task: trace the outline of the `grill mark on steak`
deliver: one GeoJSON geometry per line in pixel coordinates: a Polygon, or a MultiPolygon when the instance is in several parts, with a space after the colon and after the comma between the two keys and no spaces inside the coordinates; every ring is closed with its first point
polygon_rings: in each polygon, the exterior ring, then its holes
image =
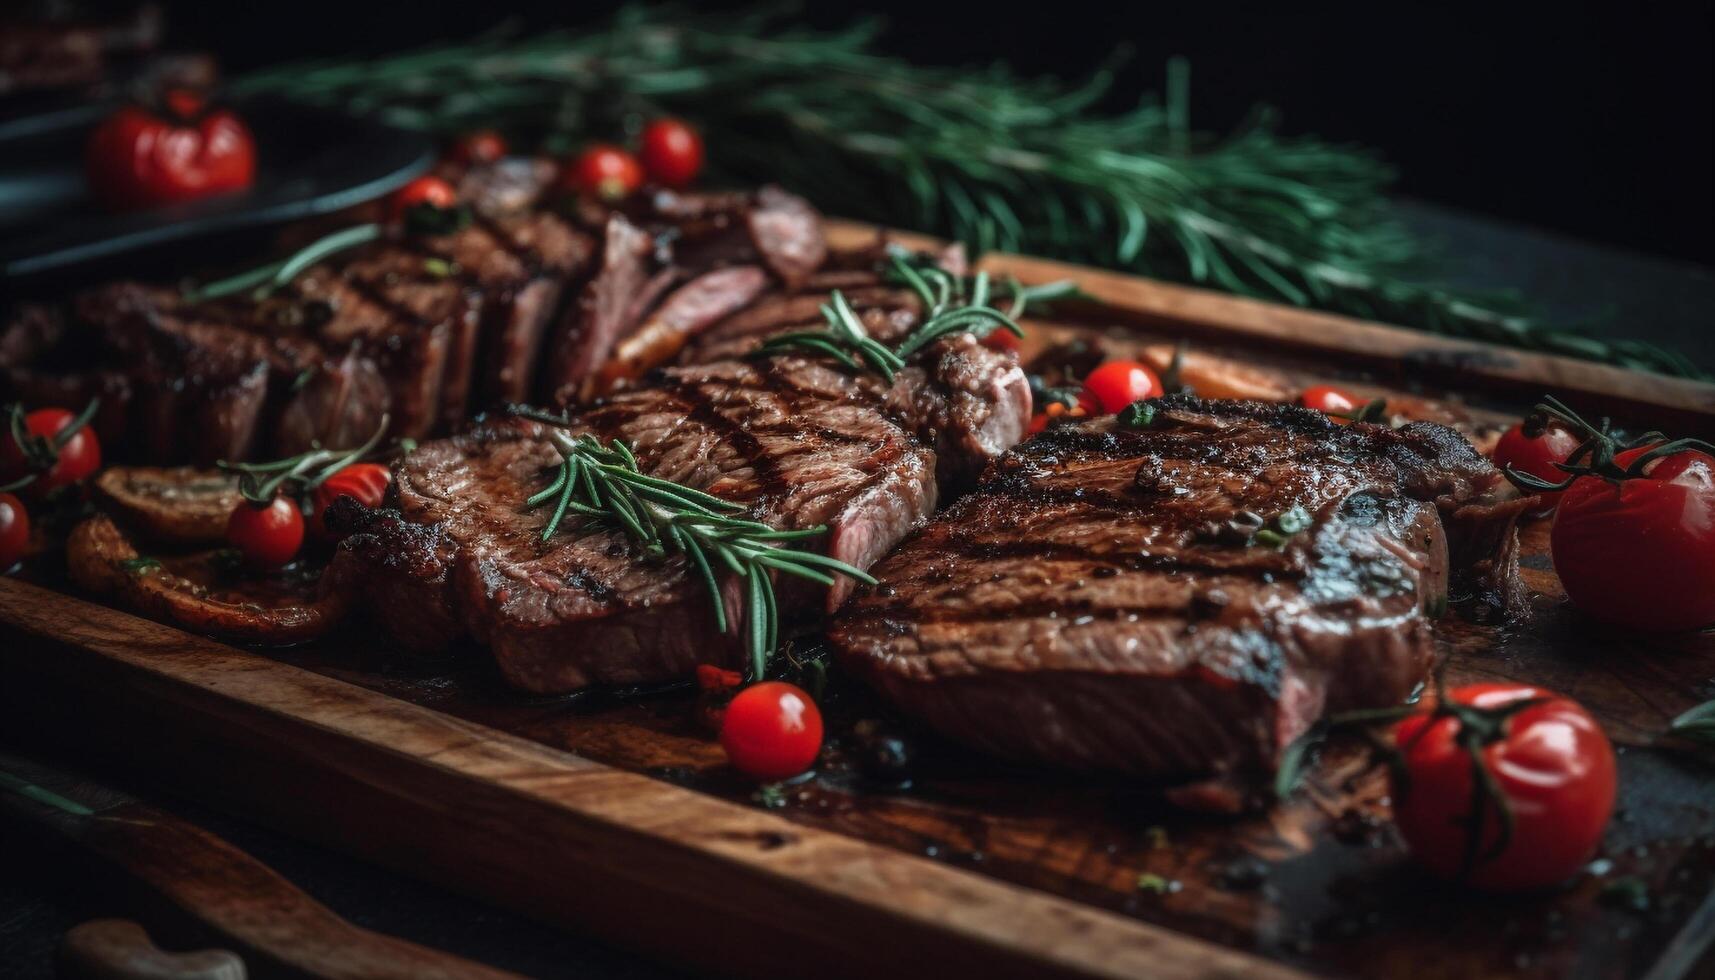
{"type": "MultiPolygon", "coordinates": [[[[546,481],[559,457],[536,424],[507,420],[486,422],[466,435],[424,444],[398,466],[395,482],[399,511],[382,513],[368,531],[348,539],[335,560],[342,576],[376,601],[394,606],[381,618],[405,642],[434,648],[465,632],[491,648],[508,682],[535,692],[565,691],[597,683],[644,683],[685,677],[699,662],[738,666],[742,658],[743,604],[739,583],[720,571],[729,631],[715,632],[711,600],[681,554],[651,560],[622,532],[572,516],[550,541],[539,540],[547,508],[524,511],[521,502],[546,481]],[[427,635],[420,623],[456,623],[446,636],[427,635]],[[434,606],[414,616],[410,603],[434,606]],[[397,546],[411,554],[386,557],[397,546]]],[[[875,375],[846,373],[812,358],[783,355],[768,361],[732,361],[658,371],[648,386],[622,391],[572,416],[571,429],[629,441],[643,471],[745,505],[750,517],[782,530],[826,524],[829,532],[805,545],[865,568],[932,510],[938,491],[938,455],[912,432],[932,417],[957,425],[992,425],[988,413],[952,412],[934,372],[966,372],[986,378],[995,413],[1014,413],[1012,432],[1023,430],[1022,377],[1012,357],[987,350],[967,336],[947,341],[888,385],[875,375]],[[781,390],[762,381],[771,371],[795,379],[781,390]]],[[[796,578],[781,578],[776,586],[784,630],[812,626],[850,592],[847,579],[830,588],[796,578]]],[[[954,438],[951,451],[981,454],[982,439],[954,438]]]]}
{"type": "Polygon", "coordinates": [[[1110,418],[1053,428],[994,462],[975,492],[932,521],[872,570],[882,585],[858,593],[828,634],[841,660],[909,714],[981,750],[1023,761],[1079,768],[1118,769],[1168,779],[1253,779],[1273,768],[1281,751],[1325,711],[1398,703],[1425,674],[1434,649],[1424,608],[1446,592],[1449,569],[1477,575],[1504,596],[1510,589],[1512,525],[1523,505],[1492,466],[1455,433],[1441,426],[1339,426],[1308,409],[1174,397],[1159,400],[1155,424],[1129,431],[1110,418]],[[1248,507],[1269,518],[1297,504],[1311,512],[1312,524],[1278,549],[1205,532],[1248,507]]]}

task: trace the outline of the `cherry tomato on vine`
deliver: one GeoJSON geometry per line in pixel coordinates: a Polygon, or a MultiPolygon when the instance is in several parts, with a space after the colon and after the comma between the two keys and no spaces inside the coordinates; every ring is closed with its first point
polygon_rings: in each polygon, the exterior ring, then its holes
{"type": "Polygon", "coordinates": [[[365,507],[372,509],[379,507],[391,480],[391,473],[387,467],[376,463],[359,462],[347,465],[322,482],[315,490],[312,496],[314,513],[313,520],[314,529],[318,535],[325,537],[332,536],[323,522],[323,516],[329,507],[342,496],[350,496],[365,507]]]}
{"type": "Polygon", "coordinates": [[[658,119],[649,123],[641,133],[640,154],[642,163],[649,175],[656,183],[672,188],[687,187],[701,171],[704,160],[704,147],[700,135],[684,122],[673,119],[658,119]]]}
{"type": "Polygon", "coordinates": [[[1354,396],[1340,388],[1328,385],[1317,385],[1306,389],[1300,395],[1299,402],[1301,406],[1323,412],[1327,414],[1350,417],[1364,404],[1354,396]]]}
{"type": "Polygon", "coordinates": [[[456,140],[449,148],[447,156],[455,162],[466,164],[483,164],[496,162],[508,154],[508,146],[504,138],[495,130],[479,130],[465,135],[456,140]]]}
{"type": "MultiPolygon", "coordinates": [[[[1648,462],[1640,476],[1614,481],[1596,476],[1581,476],[1561,495],[1550,540],[1553,565],[1569,597],[1579,609],[1598,620],[1645,631],[1680,631],[1698,629],[1715,623],[1715,456],[1687,449],[1648,462]]],[[[1651,447],[1639,447],[1616,454],[1615,462],[1623,471],[1651,447]]]]}
{"type": "Polygon", "coordinates": [[[301,547],[305,530],[303,517],[297,505],[287,497],[277,496],[269,503],[261,506],[244,499],[235,507],[228,520],[226,535],[228,543],[240,552],[247,564],[259,569],[274,569],[283,566],[294,558],[301,547]]]}
{"type": "MultiPolygon", "coordinates": [[[[1579,438],[1571,431],[1557,424],[1528,419],[1508,429],[1499,439],[1492,453],[1492,460],[1499,469],[1511,468],[1551,483],[1557,483],[1565,479],[1567,474],[1553,465],[1565,461],[1580,444],[1579,438]]],[[[1535,491],[1541,500],[1543,511],[1553,508],[1563,494],[1558,491],[1535,491]]]]}
{"type": "Polygon", "coordinates": [[[1079,399],[1088,416],[1114,414],[1136,401],[1164,394],[1163,386],[1154,371],[1146,365],[1132,361],[1108,361],[1095,368],[1084,380],[1079,399]]]}
{"type": "Polygon", "coordinates": [[[8,492],[0,492],[0,574],[10,569],[21,560],[27,548],[30,535],[30,528],[27,511],[18,497],[8,492]]]}
{"type": "Polygon", "coordinates": [[[1409,716],[1397,724],[1393,737],[1403,757],[1403,780],[1396,776],[1393,795],[1395,821],[1417,862],[1434,875],[1487,890],[1511,891],[1550,887],[1574,875],[1594,854],[1613,810],[1617,767],[1611,743],[1595,720],[1575,702],[1544,689],[1523,685],[1490,683],[1456,688],[1447,695],[1453,713],[1431,712],[1409,716]],[[1473,780],[1472,754],[1459,740],[1466,725],[1481,733],[1476,751],[1500,797],[1482,801],[1473,780]],[[1503,840],[1502,803],[1512,814],[1513,832],[1503,840]],[[1478,844],[1473,855],[1468,848],[1475,828],[1478,844]]]}
{"type": "Polygon", "coordinates": [[[616,201],[622,199],[638,189],[644,181],[643,167],[635,157],[621,148],[606,144],[594,144],[585,149],[562,174],[561,181],[563,186],[578,193],[593,196],[606,201],[616,201]]]}
{"type": "Polygon", "coordinates": [[[389,216],[392,221],[399,221],[414,207],[420,204],[427,204],[435,208],[444,209],[455,207],[458,202],[457,192],[452,185],[442,178],[430,175],[417,178],[408,183],[393,194],[389,200],[389,216]]]}
{"type": "Polygon", "coordinates": [[[816,760],[823,739],[823,723],[817,706],[806,692],[788,682],[769,681],[756,684],[738,693],[728,706],[721,726],[720,741],[734,767],[749,777],[766,782],[784,780],[806,771],[816,760]]]}
{"type": "Polygon", "coordinates": [[[21,446],[12,431],[0,432],[0,482],[9,482],[35,471],[39,475],[26,489],[34,496],[41,497],[60,487],[80,481],[95,473],[101,466],[101,452],[97,436],[87,423],[87,419],[59,407],[34,410],[23,416],[24,437],[30,446],[21,446]]]}
{"type": "Polygon", "coordinates": [[[207,110],[200,96],[187,90],[168,91],[159,110],[129,105],[108,116],[92,133],[86,148],[86,176],[94,196],[109,208],[125,210],[160,206],[249,187],[255,178],[256,148],[249,130],[235,114],[226,110],[207,110]]]}

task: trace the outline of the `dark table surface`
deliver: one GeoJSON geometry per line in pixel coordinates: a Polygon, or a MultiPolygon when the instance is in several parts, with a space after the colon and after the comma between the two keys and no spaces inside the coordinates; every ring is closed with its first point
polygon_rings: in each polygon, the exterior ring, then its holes
{"type": "MultiPolygon", "coordinates": [[[[1707,367],[1715,368],[1715,270],[1598,247],[1438,208],[1411,203],[1404,208],[1410,223],[1443,244],[1453,263],[1452,278],[1470,286],[1519,288],[1557,319],[1590,324],[1591,333],[1629,336],[1676,348],[1707,367]]],[[[355,923],[527,975],[547,977],[658,977],[675,975],[639,956],[607,946],[600,939],[557,930],[205,809],[185,800],[154,795],[148,785],[126,785],[124,773],[101,773],[104,778],[207,827],[276,869],[313,896],[355,923]]],[[[51,977],[52,955],[62,933],[91,914],[73,882],[0,849],[0,977],[51,977]]],[[[0,749],[18,749],[51,762],[52,747],[32,744],[25,733],[11,732],[0,718],[0,749]]]]}

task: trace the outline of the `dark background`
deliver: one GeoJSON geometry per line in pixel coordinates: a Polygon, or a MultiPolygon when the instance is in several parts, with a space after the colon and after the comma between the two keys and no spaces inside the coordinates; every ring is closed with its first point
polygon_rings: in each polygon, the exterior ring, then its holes
{"type": "MultiPolygon", "coordinates": [[[[1182,54],[1192,62],[1192,122],[1200,129],[1223,130],[1239,124],[1259,101],[1280,109],[1285,130],[1374,147],[1399,168],[1401,194],[1643,252],[1715,263],[1715,4],[1652,5],[1646,12],[1612,3],[1488,4],[1373,2],[1367,4],[1149,3],[1100,4],[1074,0],[1018,5],[878,0],[872,3],[806,3],[802,18],[830,26],[869,11],[889,18],[885,49],[920,60],[967,65],[1003,56],[1022,70],[1080,77],[1122,41],[1137,52],[1115,94],[1116,104],[1160,87],[1165,59],[1182,54]]],[[[467,35],[513,15],[531,25],[593,22],[617,4],[550,2],[392,5],[315,0],[236,6],[228,0],[167,0],[174,45],[220,52],[229,71],[295,57],[383,51],[467,35]]]]}

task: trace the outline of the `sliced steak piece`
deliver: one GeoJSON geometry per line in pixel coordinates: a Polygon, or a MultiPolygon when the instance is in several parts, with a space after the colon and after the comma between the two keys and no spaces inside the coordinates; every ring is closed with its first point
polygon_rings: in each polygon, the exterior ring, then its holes
{"type": "Polygon", "coordinates": [[[424,257],[405,247],[390,243],[363,251],[340,266],[326,265],[309,269],[293,281],[291,295],[304,302],[324,304],[331,313],[314,331],[315,338],[329,349],[343,351],[354,346],[375,362],[391,393],[389,435],[399,438],[426,439],[443,417],[447,372],[455,352],[469,347],[467,336],[476,330],[481,308],[481,297],[450,276],[439,275],[426,265],[424,257]]]}
{"type": "Polygon", "coordinates": [[[136,457],[157,462],[209,465],[220,459],[249,459],[258,446],[272,365],[291,361],[291,350],[182,306],[175,291],[120,282],[83,293],[72,302],[80,342],[89,345],[83,354],[90,363],[116,365],[129,378],[132,396],[126,407],[128,441],[136,457]]]}
{"type": "Polygon", "coordinates": [[[442,168],[441,175],[456,186],[459,200],[469,205],[477,214],[496,219],[522,214],[537,206],[547,194],[559,172],[559,166],[551,159],[539,157],[508,157],[494,162],[469,166],[449,165],[442,168]]]}
{"type": "MultiPolygon", "coordinates": [[[[787,331],[824,328],[826,321],[820,309],[831,301],[831,290],[814,293],[775,293],[766,295],[738,313],[705,330],[683,349],[679,363],[693,364],[745,356],[770,336],[787,331]]],[[[893,343],[911,330],[918,321],[921,306],[916,296],[908,290],[878,285],[841,289],[842,294],[859,315],[871,336],[886,343],[893,343]]]]}
{"type": "Polygon", "coordinates": [[[647,310],[637,308],[639,295],[644,293],[651,277],[650,259],[654,246],[654,237],[616,212],[607,218],[603,239],[600,267],[558,329],[550,355],[545,383],[546,391],[575,390],[604,363],[617,340],[632,327],[647,310]]]}
{"type": "MultiPolygon", "coordinates": [[[[526,690],[557,693],[595,684],[645,683],[685,677],[702,661],[736,667],[741,658],[742,614],[736,593],[726,595],[733,631],[717,633],[710,599],[680,558],[648,560],[622,532],[572,523],[545,543],[539,538],[548,513],[521,506],[549,477],[559,457],[537,423],[501,419],[468,434],[423,445],[396,467],[397,510],[371,514],[341,548],[336,564],[342,581],[356,583],[399,639],[420,646],[442,646],[464,631],[491,648],[507,681],[526,690]]],[[[809,359],[786,356],[659,371],[649,386],[625,391],[575,417],[574,429],[630,442],[645,472],[749,505],[749,515],[780,529],[827,525],[829,534],[809,544],[860,568],[869,566],[935,507],[939,469],[968,473],[1021,435],[1028,410],[1027,383],[1011,358],[986,350],[966,336],[947,340],[887,386],[872,374],[853,375],[809,359]]],[[[781,613],[788,626],[810,625],[844,600],[850,582],[828,589],[799,580],[780,582],[781,613]]]]}
{"type": "Polygon", "coordinates": [[[381,425],[392,401],[389,386],[375,361],[354,344],[339,354],[331,354],[293,376],[278,396],[269,454],[277,459],[300,454],[317,445],[338,450],[362,445],[381,425]]]}
{"type": "Polygon", "coordinates": [[[1320,413],[1291,406],[1162,398],[1153,425],[1132,430],[1111,417],[1049,430],[1009,452],[985,474],[977,490],[948,509],[872,570],[881,584],[863,591],[837,618],[829,634],[841,661],[910,714],[957,740],[1003,758],[1080,769],[1110,769],[1170,779],[1244,778],[1273,770],[1283,749],[1325,712],[1400,703],[1424,677],[1433,657],[1429,621],[1447,598],[1449,577],[1503,591],[1515,574],[1509,544],[1520,503],[1497,471],[1454,431],[1435,424],[1338,426],[1320,413]],[[1312,523],[1275,548],[1253,531],[1303,507],[1312,523]]]}
{"type": "Polygon", "coordinates": [[[753,244],[768,266],[790,290],[797,290],[820,267],[827,256],[827,245],[822,233],[821,216],[806,200],[769,184],[759,190],[747,215],[747,225],[753,244]]]}
{"type": "Polygon", "coordinates": [[[424,251],[449,263],[455,275],[483,296],[482,347],[479,359],[466,356],[456,398],[448,397],[444,419],[450,424],[464,420],[473,360],[477,365],[479,399],[485,406],[521,402],[529,397],[546,331],[559,311],[564,288],[590,263],[595,240],[550,212],[541,211],[492,219],[481,215],[469,226],[453,234],[422,243],[424,251]]]}
{"type": "Polygon", "coordinates": [[[697,334],[748,305],[759,296],[768,285],[768,274],[759,266],[742,265],[720,268],[701,275],[675,290],[638,327],[617,345],[611,357],[594,378],[593,393],[600,394],[611,390],[622,381],[638,378],[650,369],[670,361],[697,334]]]}

